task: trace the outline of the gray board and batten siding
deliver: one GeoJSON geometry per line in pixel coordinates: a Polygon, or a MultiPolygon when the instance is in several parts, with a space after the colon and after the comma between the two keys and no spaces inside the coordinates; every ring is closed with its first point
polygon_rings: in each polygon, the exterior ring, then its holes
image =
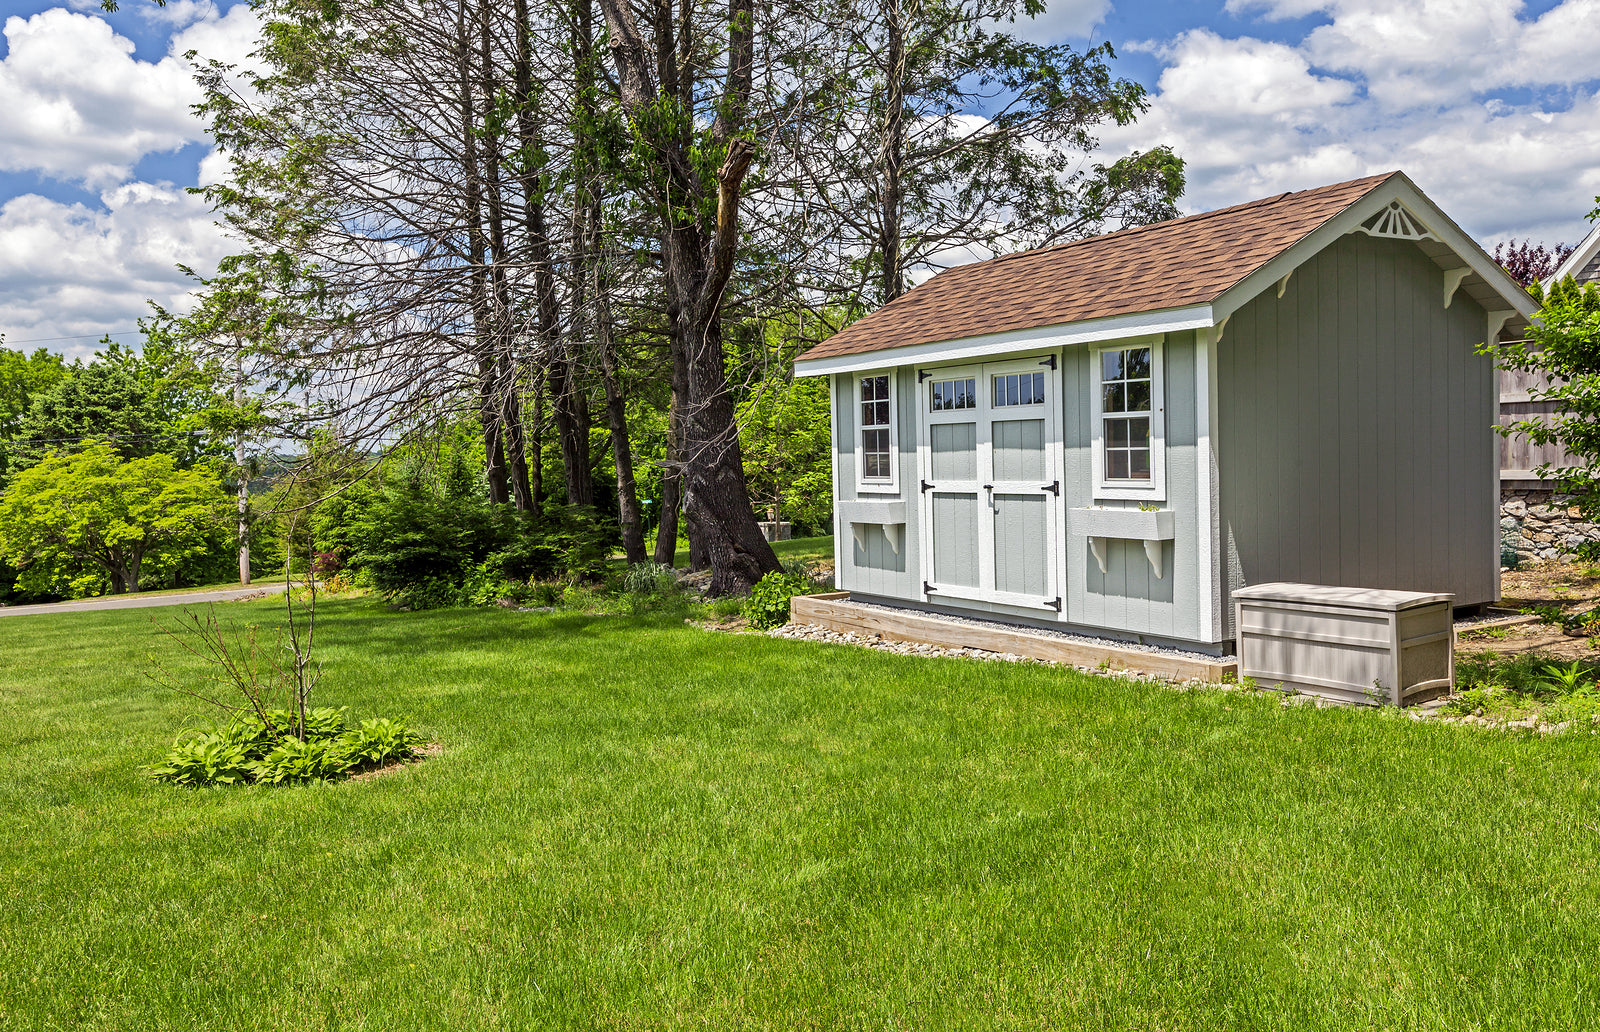
{"type": "MultiPolygon", "coordinates": [[[[1495,363],[1478,352],[1485,333],[1486,311],[1463,291],[1443,308],[1438,266],[1412,243],[1346,234],[1295,270],[1282,299],[1269,290],[1234,313],[1218,346],[1218,469],[1227,590],[1272,581],[1453,593],[1457,607],[1498,600],[1498,471],[1492,430],[1497,406],[1495,363]]],[[[1231,603],[1224,606],[1232,638],[1234,615],[1231,603]]]]}
{"type": "MultiPolygon", "coordinates": [[[[960,479],[973,473],[955,466],[970,457],[971,442],[957,441],[962,423],[930,427],[930,470],[920,470],[916,447],[926,382],[919,389],[917,372],[938,370],[937,362],[896,368],[898,495],[862,494],[857,486],[855,447],[860,373],[833,376],[836,477],[836,585],[860,597],[936,611],[1000,617],[1009,621],[1127,639],[1215,646],[1201,640],[1201,608],[1208,603],[1199,562],[1199,514],[1206,510],[1196,469],[1195,331],[1168,334],[1162,346],[1166,481],[1165,507],[1174,511],[1174,537],[1161,545],[1162,576],[1157,577],[1140,541],[1109,539],[1105,574],[1091,554],[1088,536],[1073,533],[1063,513],[1074,507],[1138,508],[1138,501],[1095,498],[1091,470],[1091,392],[1096,389],[1092,353],[1085,346],[1054,350],[1060,367],[1058,400],[1062,438],[1057,526],[1065,529],[1061,614],[977,599],[923,600],[918,486],[929,473],[960,479]],[[855,535],[852,515],[875,511],[877,500],[886,497],[906,502],[907,519],[899,552],[883,527],[866,522],[855,535]]],[[[938,544],[933,566],[946,584],[976,584],[978,539],[973,507],[935,493],[931,509],[938,544]]],[[[1016,518],[996,524],[996,578],[1002,588],[1030,594],[1042,591],[1046,571],[1041,558],[1016,562],[1018,555],[1039,556],[1042,542],[1031,549],[1005,547],[1008,539],[1039,523],[1033,511],[1043,499],[1011,499],[1016,518]]],[[[1003,466],[1009,449],[1026,465],[1029,441],[1019,440],[1012,450],[998,437],[996,462],[1003,466]]],[[[1047,358],[1052,353],[1026,349],[1017,355],[1047,358]]],[[[1025,466],[1016,471],[1019,478],[1035,471],[1025,466]]],[[[1015,426],[1015,433],[1025,435],[1033,427],[1015,426]]]]}

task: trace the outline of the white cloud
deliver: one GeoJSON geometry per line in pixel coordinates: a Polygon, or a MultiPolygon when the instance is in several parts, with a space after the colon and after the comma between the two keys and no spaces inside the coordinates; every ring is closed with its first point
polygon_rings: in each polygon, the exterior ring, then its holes
{"type": "Polygon", "coordinates": [[[150,2],[139,3],[137,9],[141,17],[153,22],[179,29],[203,20],[216,20],[218,13],[216,5],[208,0],[171,0],[160,6],[150,2]]]}
{"type": "Polygon", "coordinates": [[[1540,52],[1555,53],[1573,32],[1589,50],[1600,32],[1584,29],[1600,10],[1600,0],[1570,0],[1536,20],[1518,21],[1523,6],[1514,0],[1331,0],[1234,0],[1228,9],[1283,18],[1321,10],[1333,19],[1295,44],[1223,38],[1207,30],[1190,31],[1162,44],[1143,44],[1166,65],[1152,94],[1152,108],[1135,126],[1103,134],[1113,151],[1169,143],[1188,161],[1190,187],[1183,206],[1198,211],[1397,168],[1404,170],[1469,232],[1488,242],[1510,236],[1573,240],[1588,230],[1582,218],[1600,192],[1600,74],[1587,53],[1582,60],[1535,59],[1540,52]],[[1557,95],[1553,102],[1495,97],[1492,92],[1511,85],[1533,87],[1535,97],[1557,95]]]}
{"type": "Polygon", "coordinates": [[[1316,68],[1359,75],[1373,99],[1393,109],[1454,104],[1490,90],[1516,86],[1577,84],[1594,78],[1593,42],[1600,37],[1600,0],[1567,0],[1535,19],[1527,19],[1525,0],[1229,0],[1225,9],[1239,15],[1259,14],[1270,21],[1321,13],[1331,21],[1310,31],[1301,48],[1316,68]]]}
{"type": "MultiPolygon", "coordinates": [[[[174,267],[179,261],[209,271],[229,247],[202,200],[167,184],[132,182],[102,192],[103,212],[81,204],[67,205],[32,194],[15,197],[0,207],[0,326],[9,345],[27,339],[130,330],[138,318],[150,314],[146,298],[183,311],[192,282],[174,267]]],[[[94,350],[92,338],[71,346],[66,342],[49,345],[55,350],[78,356],[94,350]]]]}
{"type": "Polygon", "coordinates": [[[55,178],[104,188],[127,178],[133,165],[145,154],[175,149],[200,138],[199,126],[187,108],[199,100],[199,92],[183,63],[169,57],[154,65],[133,59],[133,42],[115,35],[105,21],[56,8],[27,18],[8,17],[4,29],[10,51],[0,66],[0,169],[11,171],[35,170],[55,178]]]}
{"type": "Polygon", "coordinates": [[[1070,38],[1087,36],[1104,18],[1111,8],[1111,0],[1047,0],[1046,11],[1034,19],[1020,18],[1007,29],[1022,38],[1040,42],[1058,42],[1070,38]]]}
{"type": "Polygon", "coordinates": [[[56,8],[25,18],[9,17],[3,25],[9,51],[0,64],[0,171],[35,171],[55,179],[102,190],[128,179],[135,164],[147,154],[165,152],[205,139],[204,129],[189,108],[202,98],[181,55],[191,49],[232,62],[242,62],[253,47],[259,22],[249,8],[241,4],[221,18],[197,5],[189,13],[202,16],[173,38],[169,54],[157,63],[136,60],[132,41],[115,34],[105,20],[56,8]]]}

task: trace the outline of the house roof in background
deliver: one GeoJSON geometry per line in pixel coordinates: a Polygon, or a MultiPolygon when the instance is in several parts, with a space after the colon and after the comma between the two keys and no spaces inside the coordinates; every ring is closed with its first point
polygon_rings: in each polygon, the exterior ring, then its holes
{"type": "Polygon", "coordinates": [[[804,353],[806,362],[985,335],[1163,310],[1211,302],[1399,173],[1391,172],[1323,187],[1281,194],[1231,207],[960,266],[946,270],[804,353]]]}
{"type": "Polygon", "coordinates": [[[1600,252],[1600,224],[1598,224],[1544,282],[1546,285],[1553,284],[1568,276],[1577,276],[1600,252]]]}

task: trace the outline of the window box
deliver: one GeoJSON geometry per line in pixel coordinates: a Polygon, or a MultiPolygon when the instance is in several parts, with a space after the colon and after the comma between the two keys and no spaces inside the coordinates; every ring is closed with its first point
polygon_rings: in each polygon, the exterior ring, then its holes
{"type": "Polygon", "coordinates": [[[1107,572],[1107,539],[1141,540],[1147,557],[1158,579],[1163,576],[1162,542],[1174,539],[1174,513],[1169,509],[1155,510],[1088,507],[1069,509],[1069,526],[1072,536],[1089,538],[1089,545],[1102,573],[1107,572]]]}
{"type": "Polygon", "coordinates": [[[905,527],[907,520],[908,504],[903,501],[857,501],[841,500],[837,505],[840,521],[850,526],[852,536],[858,545],[865,550],[867,528],[877,526],[881,528],[893,551],[897,556],[903,548],[905,527]]]}

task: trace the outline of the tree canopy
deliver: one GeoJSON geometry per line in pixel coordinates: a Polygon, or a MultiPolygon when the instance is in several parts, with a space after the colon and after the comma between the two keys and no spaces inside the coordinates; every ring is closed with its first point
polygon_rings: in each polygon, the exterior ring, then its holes
{"type": "Polygon", "coordinates": [[[21,570],[23,583],[37,590],[47,590],[56,582],[80,574],[82,566],[94,567],[107,578],[113,594],[137,591],[142,577],[151,566],[177,562],[205,545],[223,498],[214,476],[204,469],[180,469],[171,455],[160,453],[126,460],[111,443],[92,443],[76,453],[50,456],[18,474],[0,501],[0,556],[21,570]]]}

